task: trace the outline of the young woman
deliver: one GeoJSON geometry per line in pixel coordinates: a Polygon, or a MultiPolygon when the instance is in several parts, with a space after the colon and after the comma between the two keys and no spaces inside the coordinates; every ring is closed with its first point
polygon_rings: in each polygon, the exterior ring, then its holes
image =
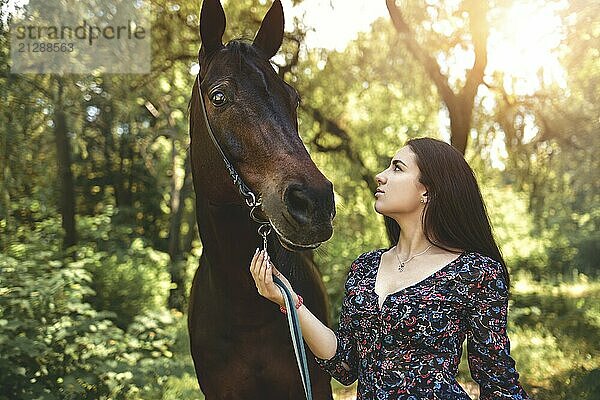
{"type": "MultiPolygon", "coordinates": [[[[505,263],[493,237],[487,213],[473,172],[459,152],[444,142],[429,138],[412,139],[396,153],[387,169],[377,175],[375,210],[384,216],[388,232],[396,246],[364,253],[352,263],[347,279],[338,329],[335,333],[319,321],[301,301],[301,296],[294,294],[304,338],[320,365],[342,384],[349,385],[358,379],[358,399],[470,399],[455,379],[465,337],[471,374],[480,387],[480,399],[530,399],[519,383],[506,332],[509,278],[505,263]]],[[[273,284],[272,275],[277,275],[294,291],[266,254],[257,251],[249,265],[260,295],[284,307],[284,301],[279,289],[273,284]]]]}

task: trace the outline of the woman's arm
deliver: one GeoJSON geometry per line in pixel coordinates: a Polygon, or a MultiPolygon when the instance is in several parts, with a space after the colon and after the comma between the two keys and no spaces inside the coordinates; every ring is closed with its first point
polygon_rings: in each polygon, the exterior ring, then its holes
{"type": "MultiPolygon", "coordinates": [[[[302,305],[298,310],[298,315],[301,326],[304,339],[311,350],[316,357],[324,359],[330,359],[335,355],[337,346],[337,340],[334,332],[325,325],[317,318],[313,314],[306,306],[302,305]]],[[[275,274],[281,279],[291,292],[296,305],[299,299],[287,279],[273,266],[268,255],[263,251],[257,250],[250,264],[250,270],[256,284],[259,294],[281,306],[285,307],[284,299],[280,289],[273,283],[273,274],[275,274]]]]}
{"type": "MultiPolygon", "coordinates": [[[[344,323],[348,316],[349,312],[345,299],[340,318],[340,329],[335,333],[314,316],[310,310],[303,304],[298,310],[298,315],[304,339],[316,358],[317,363],[337,380],[345,385],[349,385],[355,381],[358,375],[357,370],[358,365],[356,352],[350,329],[350,324],[344,323]]],[[[289,289],[296,305],[299,299],[288,281],[273,265],[266,253],[257,249],[250,265],[250,270],[257,287],[259,294],[281,306],[286,306],[283,297],[278,287],[273,283],[273,274],[279,277],[289,289]]]]}
{"type": "Polygon", "coordinates": [[[489,400],[502,398],[520,400],[530,399],[519,383],[519,375],[516,370],[514,361],[510,355],[510,345],[507,333],[508,290],[505,279],[500,263],[492,260],[483,260],[481,267],[481,277],[471,289],[470,298],[474,299],[469,315],[469,329],[467,339],[468,359],[472,377],[480,386],[480,400],[489,400]]]}

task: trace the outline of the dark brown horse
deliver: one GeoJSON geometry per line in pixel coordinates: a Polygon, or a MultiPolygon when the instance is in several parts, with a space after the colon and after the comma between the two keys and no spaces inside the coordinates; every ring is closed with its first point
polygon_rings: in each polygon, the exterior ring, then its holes
{"type": "MultiPolygon", "coordinates": [[[[200,69],[199,78],[208,120],[221,147],[248,187],[262,196],[262,211],[278,233],[269,235],[269,251],[275,264],[289,278],[297,292],[302,294],[308,307],[323,321],[327,321],[327,301],[321,278],[309,254],[296,252],[315,248],[331,237],[335,210],[332,185],[315,166],[298,135],[297,113],[298,93],[277,75],[269,60],[279,49],[283,36],[283,10],[279,0],[269,10],[253,42],[235,40],[223,45],[222,36],[225,29],[225,16],[219,0],[204,0],[200,20],[201,49],[199,55],[200,69]]],[[[249,209],[230,178],[220,154],[211,140],[202,113],[197,83],[193,87],[190,109],[190,126],[193,179],[197,200],[197,221],[203,245],[203,252],[191,291],[188,324],[192,354],[200,386],[207,399],[303,399],[304,394],[285,318],[276,305],[259,296],[249,271],[249,263],[255,250],[260,244],[256,223],[249,218],[249,209]]],[[[314,399],[331,399],[330,377],[318,368],[311,353],[307,350],[314,399]]]]}

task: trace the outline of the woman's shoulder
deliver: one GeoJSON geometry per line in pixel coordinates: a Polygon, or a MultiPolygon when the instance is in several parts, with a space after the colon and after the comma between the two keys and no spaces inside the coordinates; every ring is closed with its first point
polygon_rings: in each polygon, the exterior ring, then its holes
{"type": "Polygon", "coordinates": [[[479,282],[491,279],[501,278],[504,274],[504,270],[502,264],[498,261],[488,256],[476,251],[465,251],[462,256],[459,271],[463,278],[470,278],[467,280],[471,280],[479,282]]]}
{"type": "Polygon", "coordinates": [[[457,275],[457,281],[461,283],[460,287],[460,291],[472,299],[478,299],[473,304],[476,306],[482,302],[507,301],[508,297],[508,284],[507,277],[502,263],[488,256],[478,252],[471,251],[465,253],[462,264],[457,275]]]}

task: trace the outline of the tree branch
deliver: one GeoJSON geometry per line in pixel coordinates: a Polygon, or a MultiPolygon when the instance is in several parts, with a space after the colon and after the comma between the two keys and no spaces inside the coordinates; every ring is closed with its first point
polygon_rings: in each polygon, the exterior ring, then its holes
{"type": "Polygon", "coordinates": [[[440,95],[446,106],[450,115],[451,139],[452,145],[464,154],[467,146],[468,135],[471,127],[471,122],[474,106],[474,100],[479,86],[482,82],[487,62],[487,42],[489,31],[487,20],[488,7],[487,2],[478,0],[464,0],[465,9],[469,17],[469,25],[475,56],[473,67],[467,71],[466,83],[457,94],[450,88],[447,77],[441,73],[440,67],[435,58],[427,52],[417,41],[414,34],[394,0],[386,0],[386,4],[395,29],[409,51],[423,67],[430,78],[436,86],[440,95]]]}
{"type": "Polygon", "coordinates": [[[487,63],[487,44],[489,33],[489,28],[487,22],[488,3],[486,1],[472,0],[468,0],[467,12],[469,16],[469,25],[473,43],[475,58],[473,66],[468,72],[465,84],[459,96],[464,103],[472,104],[479,86],[483,81],[484,74],[487,63]]]}
{"type": "Polygon", "coordinates": [[[310,115],[314,120],[320,124],[321,130],[313,142],[319,151],[330,152],[341,152],[345,154],[352,163],[356,164],[359,168],[361,177],[368,187],[370,191],[375,192],[377,187],[373,174],[365,165],[359,153],[354,148],[351,137],[338,123],[326,117],[317,109],[313,108],[308,105],[301,105],[302,109],[310,115]],[[338,146],[327,147],[320,145],[317,141],[318,137],[321,137],[323,132],[327,132],[335,136],[342,141],[338,146]]]}
{"type": "Polygon", "coordinates": [[[439,65],[436,60],[423,49],[417,41],[412,31],[408,25],[402,13],[395,3],[395,0],[386,0],[388,11],[394,26],[401,39],[405,44],[407,48],[424,68],[427,74],[436,86],[443,100],[449,107],[456,102],[456,97],[448,83],[447,77],[442,74],[439,65]]]}

